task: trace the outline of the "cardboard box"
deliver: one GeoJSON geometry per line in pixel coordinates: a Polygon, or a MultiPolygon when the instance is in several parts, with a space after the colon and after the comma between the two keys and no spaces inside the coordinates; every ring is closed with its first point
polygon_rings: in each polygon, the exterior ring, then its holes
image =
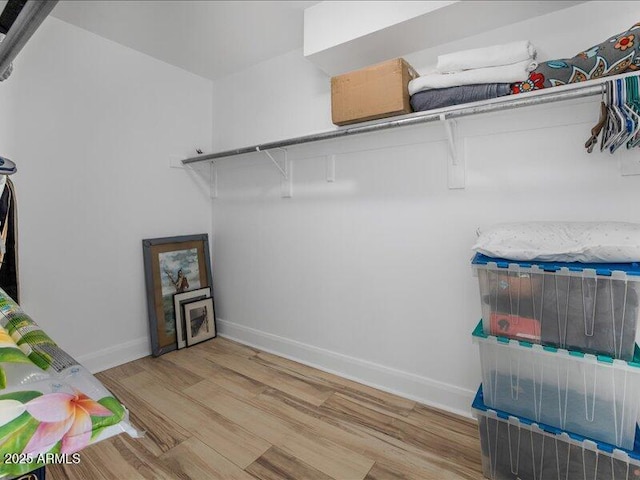
{"type": "Polygon", "coordinates": [[[410,80],[418,76],[414,69],[402,57],[331,78],[332,110],[332,122],[337,125],[344,125],[409,113],[412,111],[407,87],[410,80]]]}

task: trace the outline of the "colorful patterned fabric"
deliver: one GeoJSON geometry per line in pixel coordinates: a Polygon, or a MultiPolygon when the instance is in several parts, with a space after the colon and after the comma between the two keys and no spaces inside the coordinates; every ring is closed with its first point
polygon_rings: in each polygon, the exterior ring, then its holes
{"type": "Polygon", "coordinates": [[[512,93],[520,93],[598,78],[623,73],[627,71],[640,69],[640,23],[636,23],[629,30],[616,35],[603,42],[584,51],[569,59],[552,60],[540,63],[537,68],[530,73],[528,79],[519,83],[511,84],[512,93]]]}
{"type": "Polygon", "coordinates": [[[124,431],[135,432],[128,422],[128,412],[97,379],[62,350],[37,325],[4,291],[0,289],[0,459],[0,478],[20,475],[57,460],[64,456],[71,456],[83,448],[102,439],[124,431]]]}

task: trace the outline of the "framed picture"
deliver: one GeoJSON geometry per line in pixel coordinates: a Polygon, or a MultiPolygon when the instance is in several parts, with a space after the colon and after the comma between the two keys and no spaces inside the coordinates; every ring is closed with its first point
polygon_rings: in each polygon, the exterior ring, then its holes
{"type": "Polygon", "coordinates": [[[174,294],[206,287],[212,287],[211,263],[207,233],[194,235],[149,239],[143,240],[143,251],[152,354],[158,356],[173,350],[177,349],[176,323],[174,309],[174,294]]]}
{"type": "Polygon", "coordinates": [[[186,333],[187,346],[191,346],[200,342],[216,337],[215,318],[213,300],[211,297],[205,299],[189,302],[183,304],[186,333]]]}
{"type": "Polygon", "coordinates": [[[177,348],[180,349],[186,347],[186,334],[185,323],[183,315],[183,305],[184,303],[211,297],[211,287],[206,287],[200,289],[177,293],[173,296],[176,328],[177,348]]]}

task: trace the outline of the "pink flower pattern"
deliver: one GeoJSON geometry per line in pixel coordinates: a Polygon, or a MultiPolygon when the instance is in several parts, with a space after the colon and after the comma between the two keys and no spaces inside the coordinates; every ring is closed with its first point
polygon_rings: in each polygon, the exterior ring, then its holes
{"type": "Polygon", "coordinates": [[[37,420],[41,422],[34,434],[22,453],[29,454],[37,454],[47,452],[61,440],[61,453],[74,453],[87,446],[90,442],[92,429],[91,415],[103,417],[114,415],[110,410],[80,392],[74,395],[65,393],[52,393],[43,395],[31,400],[25,404],[26,410],[37,420]]]}

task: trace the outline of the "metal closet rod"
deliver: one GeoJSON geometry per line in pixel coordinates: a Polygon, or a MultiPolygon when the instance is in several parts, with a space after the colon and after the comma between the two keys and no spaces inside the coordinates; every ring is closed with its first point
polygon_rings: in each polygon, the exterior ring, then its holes
{"type": "Polygon", "coordinates": [[[0,75],[6,70],[36,30],[53,9],[59,0],[28,0],[4,38],[0,45],[0,75]]]}
{"type": "Polygon", "coordinates": [[[571,85],[533,92],[504,97],[494,100],[490,103],[461,105],[425,112],[418,112],[410,114],[391,120],[347,128],[343,128],[267,143],[193,157],[181,161],[185,165],[203,162],[255,152],[344,137],[394,128],[431,122],[440,120],[498,111],[565,100],[598,95],[603,93],[604,83],[600,82],[595,85],[571,85]]]}

